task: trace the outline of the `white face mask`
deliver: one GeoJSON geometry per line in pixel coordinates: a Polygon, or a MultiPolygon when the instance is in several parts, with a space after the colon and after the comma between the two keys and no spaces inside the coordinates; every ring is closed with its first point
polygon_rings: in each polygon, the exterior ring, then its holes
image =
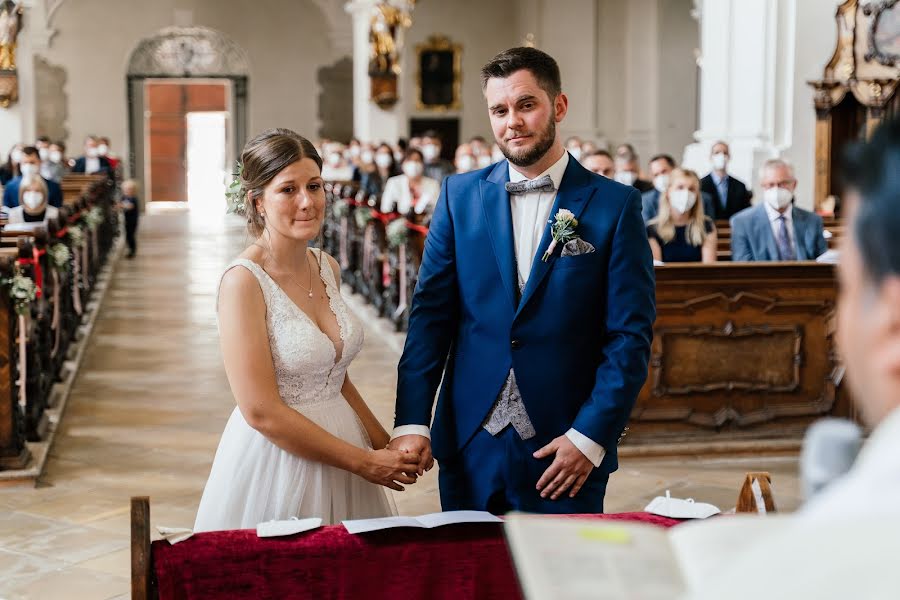
{"type": "Polygon", "coordinates": [[[715,170],[725,170],[727,166],[728,162],[728,156],[723,153],[717,153],[712,156],[712,165],[715,170]]]}
{"type": "Polygon", "coordinates": [[[99,156],[98,149],[95,147],[91,147],[86,149],[86,156],[90,158],[95,158],[99,156]]]}
{"type": "Polygon", "coordinates": [[[12,162],[17,164],[20,163],[24,155],[21,149],[15,149],[10,153],[10,158],[12,162]]]}
{"type": "Polygon", "coordinates": [[[360,147],[358,146],[350,146],[349,149],[349,155],[351,158],[355,158],[360,156],[361,152],[360,147]]]}
{"type": "Polygon", "coordinates": [[[490,166],[492,163],[492,157],[488,155],[480,155],[477,160],[478,168],[484,168],[490,166]]]}
{"type": "Polygon", "coordinates": [[[104,144],[100,144],[97,148],[97,151],[100,156],[105,156],[107,155],[109,150],[108,146],[104,144]]]}
{"type": "Polygon", "coordinates": [[[46,148],[40,148],[39,151],[40,160],[45,161],[48,159],[49,155],[49,150],[46,148]]]}
{"type": "Polygon", "coordinates": [[[385,169],[391,166],[393,158],[392,155],[385,152],[377,153],[374,158],[375,164],[380,168],[385,169]]]}
{"type": "Polygon", "coordinates": [[[49,156],[49,160],[54,163],[58,163],[61,162],[62,158],[62,152],[58,150],[53,150],[55,151],[50,151],[49,156]]]}
{"type": "Polygon", "coordinates": [[[582,156],[582,151],[580,147],[573,147],[568,150],[568,151],[573,158],[577,161],[581,161],[580,160],[582,156]]]}
{"type": "Polygon", "coordinates": [[[23,193],[23,202],[26,208],[33,210],[38,209],[42,205],[43,201],[43,194],[38,191],[27,191],[23,193]]]}
{"type": "Polygon", "coordinates": [[[793,198],[793,193],[785,188],[778,187],[775,187],[764,190],[764,201],[777,210],[782,210],[790,204],[793,198]]]}
{"type": "Polygon", "coordinates": [[[360,159],[363,164],[370,165],[373,163],[374,158],[374,154],[370,151],[366,150],[368,151],[363,151],[360,155],[360,159]]]}
{"type": "Polygon", "coordinates": [[[470,155],[462,155],[457,159],[456,163],[457,171],[461,173],[469,172],[475,168],[475,158],[470,155]]]}
{"type": "Polygon", "coordinates": [[[33,176],[37,174],[39,170],[38,166],[30,163],[20,164],[20,172],[23,178],[28,178],[33,176]]]}
{"type": "Polygon", "coordinates": [[[402,171],[407,177],[414,178],[421,176],[424,170],[424,166],[421,162],[415,161],[405,161],[402,166],[402,171]]]}
{"type": "Polygon", "coordinates": [[[334,167],[339,166],[342,160],[342,156],[338,153],[332,153],[328,155],[328,164],[334,167]]]}
{"type": "Polygon", "coordinates": [[[655,189],[661,193],[665,192],[668,188],[670,181],[670,174],[660,174],[654,178],[653,183],[655,189]]]}
{"type": "Polygon", "coordinates": [[[433,144],[429,144],[422,147],[423,158],[424,158],[426,162],[431,162],[437,158],[438,158],[440,151],[439,147],[433,144]]]}
{"type": "Polygon", "coordinates": [[[673,190],[669,195],[669,201],[673,210],[681,214],[687,214],[693,207],[696,201],[696,196],[694,192],[688,189],[681,189],[677,190],[673,190]]]}
{"type": "Polygon", "coordinates": [[[615,175],[615,179],[616,181],[625,185],[632,185],[636,179],[636,174],[631,171],[617,171],[615,175]]]}

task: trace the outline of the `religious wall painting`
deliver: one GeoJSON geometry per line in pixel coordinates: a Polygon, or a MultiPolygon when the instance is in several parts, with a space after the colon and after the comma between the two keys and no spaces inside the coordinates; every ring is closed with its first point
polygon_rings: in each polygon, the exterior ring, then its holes
{"type": "Polygon", "coordinates": [[[461,109],[461,46],[452,42],[444,36],[436,35],[428,38],[425,43],[416,46],[417,86],[416,109],[420,111],[430,111],[441,112],[461,109]]]}

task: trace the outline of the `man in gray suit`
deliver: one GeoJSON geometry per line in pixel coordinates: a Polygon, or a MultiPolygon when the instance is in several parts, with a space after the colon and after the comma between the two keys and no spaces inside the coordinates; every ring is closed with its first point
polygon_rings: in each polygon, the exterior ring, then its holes
{"type": "Polygon", "coordinates": [[[762,203],[743,210],[732,217],[730,221],[732,230],[731,247],[733,261],[777,261],[814,260],[828,250],[823,233],[823,223],[820,216],[794,206],[794,192],[797,184],[792,166],[782,159],[773,159],[766,162],[760,170],[761,185],[764,191],[762,203]]]}

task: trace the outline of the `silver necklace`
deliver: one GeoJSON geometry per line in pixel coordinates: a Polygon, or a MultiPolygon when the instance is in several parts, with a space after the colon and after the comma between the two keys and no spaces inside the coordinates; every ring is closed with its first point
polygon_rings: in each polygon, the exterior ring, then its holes
{"type": "Polygon", "coordinates": [[[289,271],[285,270],[275,258],[271,250],[256,243],[253,244],[265,249],[269,257],[271,258],[278,268],[283,270],[291,281],[307,293],[309,298],[313,298],[313,289],[311,269],[308,259],[308,252],[305,257],[305,261],[308,269],[309,288],[303,286],[295,279],[291,275],[289,271]]]}

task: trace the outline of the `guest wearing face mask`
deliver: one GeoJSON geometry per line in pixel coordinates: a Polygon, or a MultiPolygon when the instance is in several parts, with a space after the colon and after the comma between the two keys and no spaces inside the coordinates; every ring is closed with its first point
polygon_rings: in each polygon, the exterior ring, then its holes
{"type": "Polygon", "coordinates": [[[580,137],[576,136],[570,136],[565,142],[564,146],[568,152],[575,160],[580,162],[582,157],[582,141],[580,137]]]}
{"type": "Polygon", "coordinates": [[[7,161],[0,168],[0,186],[5,186],[11,180],[19,176],[19,164],[22,159],[22,150],[24,146],[21,144],[15,144],[11,149],[8,155],[7,161]]]}
{"type": "Polygon", "coordinates": [[[490,148],[485,139],[481,136],[473,136],[469,141],[469,145],[476,160],[476,169],[485,168],[493,163],[491,156],[490,148]]]}
{"type": "Polygon", "coordinates": [[[394,159],[392,146],[382,142],[375,150],[373,159],[374,163],[374,169],[363,173],[360,182],[361,188],[370,196],[374,195],[379,196],[383,193],[387,180],[399,173],[394,159]]]}
{"type": "MultiPolygon", "coordinates": [[[[660,197],[669,187],[671,174],[677,166],[673,157],[667,154],[660,154],[650,158],[649,169],[652,179],[653,189],[642,194],[642,216],[646,225],[657,216],[659,209],[660,197]]],[[[704,214],[711,217],[714,213],[713,200],[711,196],[705,193],[701,192],[704,214]]]]}
{"type": "Polygon", "coordinates": [[[351,181],[353,177],[353,167],[345,161],[343,154],[343,148],[341,144],[334,143],[327,146],[323,149],[325,153],[323,166],[321,170],[321,175],[324,180],[333,182],[338,181],[351,181]]]}
{"type": "Polygon", "coordinates": [[[454,165],[447,160],[441,158],[442,144],[440,139],[436,133],[432,131],[428,131],[423,136],[421,150],[424,160],[425,176],[434,180],[440,184],[445,177],[455,172],[454,165]]]}
{"type": "Polygon", "coordinates": [[[714,263],[717,258],[717,236],[714,223],[704,212],[703,203],[698,201],[700,197],[700,185],[698,176],[691,170],[675,169],[671,171],[667,188],[660,196],[659,214],[649,222],[647,229],[648,237],[654,260],[666,262],[693,262],[714,263]]]}
{"type": "Polygon", "coordinates": [[[713,145],[711,153],[712,172],[701,180],[701,189],[713,198],[714,213],[709,213],[716,219],[729,219],[737,213],[751,206],[752,191],[748,190],[745,184],[727,173],[727,168],[730,157],[730,151],[728,145],[720,140],[713,145]]]}
{"type": "Polygon", "coordinates": [[[94,136],[89,136],[85,139],[84,146],[84,155],[76,160],[72,168],[72,173],[90,174],[101,173],[105,173],[110,177],[114,177],[114,171],[108,159],[100,155],[99,150],[100,143],[98,138],[94,136]]]}
{"type": "Polygon", "coordinates": [[[43,162],[47,161],[49,157],[50,138],[46,136],[41,136],[36,139],[35,147],[39,150],[40,160],[43,162]]]}
{"type": "Polygon", "coordinates": [[[361,144],[354,165],[354,169],[352,179],[354,181],[361,181],[363,174],[375,170],[374,155],[374,151],[370,144],[361,144]]]}
{"type": "Polygon", "coordinates": [[[477,163],[478,164],[471,145],[467,143],[464,143],[457,147],[455,155],[456,174],[469,172],[478,169],[477,163]]]}
{"type": "Polygon", "coordinates": [[[121,161],[113,155],[111,147],[110,138],[105,136],[98,137],[98,144],[97,148],[99,156],[107,159],[110,164],[110,166],[113,171],[117,171],[121,161]]]}
{"type": "Polygon", "coordinates": [[[823,233],[823,223],[820,216],[794,206],[793,201],[797,183],[791,165],[782,159],[772,159],[765,162],[760,171],[761,186],[764,191],[762,203],[737,213],[730,219],[732,231],[731,245],[733,261],[781,261],[814,260],[828,250],[823,233]]]}
{"type": "Polygon", "coordinates": [[[40,174],[46,180],[60,183],[68,170],[65,160],[64,152],[66,148],[62,142],[52,142],[48,148],[48,159],[41,161],[40,174]]]}
{"type": "Polygon", "coordinates": [[[424,159],[420,150],[412,149],[407,152],[402,165],[402,174],[392,177],[387,182],[382,196],[380,210],[384,213],[398,212],[415,222],[419,224],[427,224],[440,192],[440,184],[435,180],[424,175],[424,159]]]}
{"type": "Polygon", "coordinates": [[[58,208],[48,205],[48,188],[45,181],[39,175],[32,175],[22,180],[17,191],[19,205],[11,209],[9,213],[9,224],[30,223],[41,223],[58,217],[58,208]]]}
{"type": "Polygon", "coordinates": [[[19,166],[20,176],[9,181],[3,191],[3,205],[10,208],[19,206],[19,188],[22,180],[34,177],[40,178],[44,181],[48,191],[46,195],[51,206],[58,207],[62,205],[62,195],[61,188],[58,183],[41,178],[40,171],[40,159],[39,152],[34,146],[27,146],[22,151],[22,158],[19,166]]]}
{"type": "Polygon", "coordinates": [[[630,185],[642,193],[649,191],[653,189],[653,183],[639,178],[639,163],[637,155],[617,155],[615,161],[616,170],[615,179],[616,181],[625,185],[630,185]]]}
{"type": "Polygon", "coordinates": [[[582,164],[587,169],[608,179],[615,179],[615,164],[612,156],[605,150],[597,150],[592,153],[584,157],[582,164]]]}

